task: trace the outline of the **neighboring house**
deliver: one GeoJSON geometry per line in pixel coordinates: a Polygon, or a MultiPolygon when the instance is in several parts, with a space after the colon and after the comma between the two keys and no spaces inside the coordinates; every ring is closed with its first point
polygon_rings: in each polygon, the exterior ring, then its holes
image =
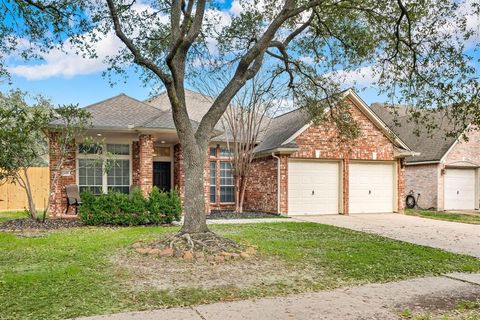
{"type": "MultiPolygon", "coordinates": [[[[352,116],[360,125],[360,137],[349,143],[339,143],[335,129],[327,125],[313,126],[304,111],[297,110],[269,120],[270,126],[256,150],[257,155],[245,195],[245,209],[288,214],[322,214],[374,212],[398,212],[403,210],[404,186],[404,158],[412,154],[411,150],[397,137],[386,126],[352,90],[345,92],[345,98],[350,103],[352,116]]],[[[63,169],[61,178],[52,200],[51,216],[63,217],[65,209],[65,185],[76,183],[81,189],[90,188],[99,193],[113,189],[127,193],[133,184],[147,192],[155,185],[163,189],[178,188],[182,198],[184,191],[183,159],[168,100],[164,93],[142,102],[123,94],[86,107],[93,116],[93,127],[88,130],[87,135],[101,138],[105,144],[103,149],[114,153],[118,163],[116,168],[105,174],[91,155],[77,152],[70,155],[70,161],[63,169]]],[[[227,137],[217,125],[218,135],[212,139],[205,168],[205,195],[207,212],[213,209],[230,209],[234,207],[234,181],[229,160],[231,155],[227,147],[227,137]]],[[[210,99],[198,93],[187,91],[186,96],[188,113],[195,127],[210,106],[210,99]]],[[[55,134],[51,133],[50,146],[50,166],[55,168],[56,160],[55,134]]],[[[75,141],[81,149],[82,138],[75,141]]]]}
{"type": "Polygon", "coordinates": [[[418,206],[425,209],[432,208],[439,210],[471,210],[479,208],[479,178],[480,156],[480,132],[476,130],[469,130],[465,133],[468,137],[468,141],[464,140],[461,134],[449,138],[446,133],[455,130],[454,124],[449,121],[443,112],[432,113],[431,120],[439,127],[433,132],[427,132],[426,129],[419,130],[419,125],[411,121],[406,107],[397,107],[395,114],[388,108],[381,104],[372,104],[371,109],[387,123],[408,146],[416,151],[421,155],[408,158],[406,162],[406,193],[413,191],[416,199],[419,193],[418,206]]]}

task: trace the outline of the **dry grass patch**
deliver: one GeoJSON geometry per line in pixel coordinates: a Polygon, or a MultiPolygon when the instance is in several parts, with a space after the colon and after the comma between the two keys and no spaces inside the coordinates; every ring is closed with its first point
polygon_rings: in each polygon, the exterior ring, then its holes
{"type": "Polygon", "coordinates": [[[190,288],[207,289],[216,289],[228,287],[234,287],[238,289],[245,289],[250,287],[276,285],[280,283],[287,286],[293,285],[297,282],[312,281],[322,275],[319,270],[310,268],[296,270],[291,266],[276,257],[261,255],[256,255],[246,259],[232,259],[222,262],[210,261],[206,259],[202,261],[187,261],[174,257],[158,257],[139,254],[130,250],[125,250],[111,257],[114,264],[128,273],[130,277],[130,286],[139,291],[151,289],[162,290],[178,290],[190,288]]]}

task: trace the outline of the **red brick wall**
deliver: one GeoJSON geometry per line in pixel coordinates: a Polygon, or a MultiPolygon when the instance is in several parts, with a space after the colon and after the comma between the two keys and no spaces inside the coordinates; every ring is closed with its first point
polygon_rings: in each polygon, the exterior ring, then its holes
{"type": "Polygon", "coordinates": [[[153,164],[154,144],[152,135],[140,135],[138,143],[138,164],[139,164],[137,180],[138,180],[138,185],[142,191],[146,194],[150,192],[153,184],[153,164]]]}
{"type": "MultiPolygon", "coordinates": [[[[319,159],[342,160],[343,171],[342,176],[342,207],[338,210],[348,215],[349,165],[350,160],[373,160],[375,151],[377,161],[397,161],[394,157],[394,145],[374,123],[357,108],[353,101],[349,101],[351,107],[350,112],[360,128],[360,134],[357,139],[349,143],[340,139],[336,128],[330,123],[309,127],[294,140],[300,149],[289,157],[300,159],[316,159],[316,150],[320,151],[319,159]]],[[[255,160],[251,178],[247,187],[246,202],[248,210],[258,210],[276,212],[277,184],[277,162],[272,156],[255,160]]],[[[288,156],[281,156],[280,172],[280,213],[288,213],[288,156]]],[[[398,182],[397,191],[398,208],[401,212],[403,208],[404,190],[404,168],[400,167],[398,162],[397,169],[398,182]]]]}
{"type": "Polygon", "coordinates": [[[278,213],[277,202],[277,160],[271,156],[254,159],[251,169],[251,174],[248,180],[245,196],[244,209],[248,211],[258,211],[278,213]]]}
{"type": "Polygon", "coordinates": [[[439,193],[438,188],[440,164],[427,164],[423,165],[408,165],[405,170],[405,192],[407,193],[413,190],[416,199],[419,192],[420,194],[418,201],[419,206],[423,208],[438,208],[438,197],[439,193]]]}
{"type": "Polygon", "coordinates": [[[398,203],[397,205],[397,209],[399,213],[403,213],[405,208],[405,160],[403,159],[398,159],[397,162],[397,199],[398,203]]]}
{"type": "Polygon", "coordinates": [[[339,139],[338,131],[332,124],[328,123],[310,127],[297,137],[295,141],[300,150],[291,155],[292,158],[315,158],[315,150],[320,150],[320,158],[325,159],[341,159],[348,158],[351,160],[373,160],[373,152],[377,152],[377,160],[394,160],[394,147],[391,141],[350,101],[351,107],[350,111],[354,120],[357,122],[361,133],[357,139],[349,143],[339,139]]]}
{"type": "MultiPolygon", "coordinates": [[[[52,193],[50,195],[50,203],[49,216],[52,218],[60,218],[64,216],[67,205],[66,204],[66,199],[65,186],[71,184],[76,184],[76,151],[74,142],[69,149],[71,150],[65,159],[62,167],[58,171],[57,169],[61,160],[60,153],[60,147],[57,140],[57,134],[54,132],[50,132],[49,137],[49,156],[50,178],[50,185],[52,189],[52,193]],[[55,188],[54,184],[54,179],[57,178],[57,183],[55,188]],[[65,174],[69,172],[68,176],[65,174]]],[[[67,214],[74,214],[74,208],[71,208],[67,214]]]]}
{"type": "Polygon", "coordinates": [[[452,165],[456,166],[469,167],[475,167],[480,166],[480,130],[472,130],[467,133],[468,141],[462,140],[458,141],[450,152],[447,154],[445,164],[447,166],[452,165]]]}
{"type": "Polygon", "coordinates": [[[139,142],[137,141],[133,141],[132,144],[132,185],[135,186],[140,186],[140,157],[139,150],[140,152],[139,142]]]}

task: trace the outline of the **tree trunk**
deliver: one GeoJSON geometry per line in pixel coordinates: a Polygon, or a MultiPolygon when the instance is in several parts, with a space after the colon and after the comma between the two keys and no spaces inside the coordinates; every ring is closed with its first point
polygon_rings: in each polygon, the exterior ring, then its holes
{"type": "Polygon", "coordinates": [[[243,209],[244,201],[246,186],[247,184],[246,177],[243,176],[241,179],[240,189],[239,196],[239,213],[243,213],[243,209]]]}
{"type": "Polygon", "coordinates": [[[25,177],[24,182],[24,187],[26,192],[28,203],[29,210],[29,214],[32,219],[36,219],[36,209],[32,194],[31,187],[28,175],[27,169],[23,169],[24,177],[25,177]]]}
{"type": "Polygon", "coordinates": [[[185,143],[185,148],[182,144],[182,150],[184,159],[185,179],[184,213],[184,223],[180,233],[200,233],[209,232],[206,222],[204,187],[204,168],[206,159],[207,147],[198,146],[195,142],[185,143]]]}

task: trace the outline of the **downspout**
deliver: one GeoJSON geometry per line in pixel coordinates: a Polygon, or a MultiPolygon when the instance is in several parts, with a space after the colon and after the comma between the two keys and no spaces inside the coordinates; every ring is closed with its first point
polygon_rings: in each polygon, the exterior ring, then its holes
{"type": "Polygon", "coordinates": [[[280,184],[280,161],[281,163],[280,157],[276,156],[274,152],[272,152],[272,157],[276,159],[277,159],[277,213],[280,214],[281,214],[280,209],[280,196],[281,194],[280,189],[281,191],[280,184]]]}

